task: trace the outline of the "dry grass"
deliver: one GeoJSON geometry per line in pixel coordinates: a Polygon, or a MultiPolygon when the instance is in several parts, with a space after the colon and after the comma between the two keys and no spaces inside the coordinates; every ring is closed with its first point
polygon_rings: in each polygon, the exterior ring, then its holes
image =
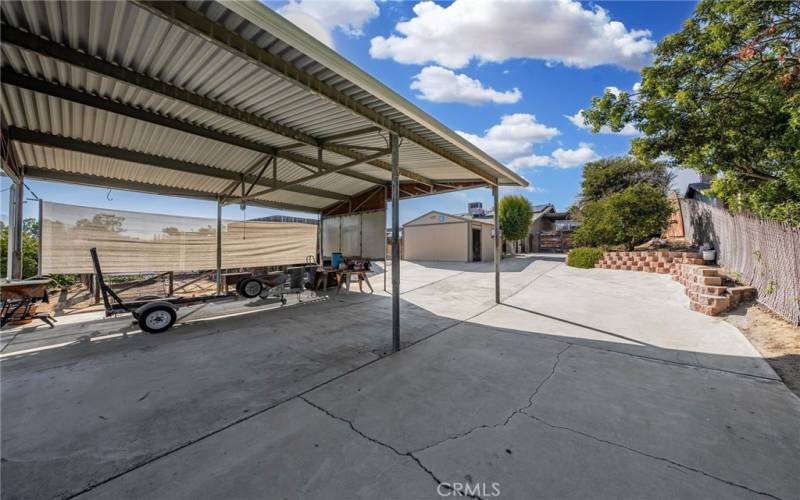
{"type": "Polygon", "coordinates": [[[734,325],[748,338],[764,357],[790,390],[800,397],[800,327],[796,327],[781,318],[762,305],[753,302],[743,304],[728,313],[725,319],[734,325]]]}

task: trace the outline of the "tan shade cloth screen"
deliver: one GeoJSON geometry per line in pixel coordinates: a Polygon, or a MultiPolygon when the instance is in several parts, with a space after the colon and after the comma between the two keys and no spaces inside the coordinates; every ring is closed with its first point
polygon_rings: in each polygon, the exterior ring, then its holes
{"type": "MultiPolygon", "coordinates": [[[[97,247],[103,272],[149,272],[210,270],[216,268],[216,219],[175,216],[77,206],[47,202],[42,202],[42,231],[41,272],[45,274],[78,273],[94,273],[89,252],[90,248],[97,247]]],[[[299,264],[306,262],[307,257],[316,255],[317,226],[310,224],[251,221],[223,221],[222,268],[231,268],[299,264]]]]}

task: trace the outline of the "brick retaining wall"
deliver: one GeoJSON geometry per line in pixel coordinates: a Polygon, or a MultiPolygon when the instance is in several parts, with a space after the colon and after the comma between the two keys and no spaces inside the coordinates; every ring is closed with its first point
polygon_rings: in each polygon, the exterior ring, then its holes
{"type": "Polygon", "coordinates": [[[725,286],[717,267],[705,266],[701,254],[693,252],[651,251],[632,251],[628,252],[605,252],[600,261],[596,264],[597,268],[670,274],[685,287],[685,292],[690,300],[690,309],[708,315],[715,316],[736,306],[742,301],[754,299],[757,293],[755,287],[739,286],[725,286]]]}
{"type": "Polygon", "coordinates": [[[605,252],[603,256],[596,266],[605,269],[612,269],[651,272],[666,274],[670,273],[675,264],[704,264],[701,254],[693,252],[651,251],[631,251],[629,252],[605,252]]]}

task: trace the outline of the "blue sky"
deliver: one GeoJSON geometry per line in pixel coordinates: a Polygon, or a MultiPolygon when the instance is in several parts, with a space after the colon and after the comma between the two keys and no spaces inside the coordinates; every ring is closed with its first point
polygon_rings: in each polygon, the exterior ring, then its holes
{"type": "MultiPolygon", "coordinates": [[[[495,2],[458,0],[454,3],[412,2],[377,2],[370,0],[311,2],[296,0],[266,3],[451,128],[462,133],[529,180],[531,189],[502,189],[501,193],[520,192],[537,204],[550,202],[565,210],[578,193],[582,166],[589,159],[627,153],[630,134],[593,133],[578,126],[577,112],[608,87],[630,91],[640,79],[638,69],[648,60],[651,47],[663,37],[678,30],[694,8],[694,2],[600,2],[579,4],[572,2],[495,2]]],[[[31,189],[44,200],[120,209],[214,217],[214,203],[33,181],[29,182],[31,189]]],[[[433,209],[457,213],[464,212],[468,201],[482,201],[487,208],[491,206],[490,192],[485,188],[401,202],[401,222],[433,209]]],[[[226,207],[224,215],[229,218],[242,218],[238,207],[226,207]]],[[[248,218],[277,212],[248,207],[248,218]]],[[[26,216],[36,216],[35,203],[26,203],[26,216]]],[[[4,217],[8,204],[2,203],[4,217]]]]}

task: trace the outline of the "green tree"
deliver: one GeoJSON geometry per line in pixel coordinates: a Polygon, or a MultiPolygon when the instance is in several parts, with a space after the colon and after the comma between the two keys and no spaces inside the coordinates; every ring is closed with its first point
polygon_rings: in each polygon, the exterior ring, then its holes
{"type": "MultiPolygon", "coordinates": [[[[29,278],[38,275],[38,259],[39,239],[38,230],[39,224],[37,220],[33,218],[23,219],[22,244],[23,262],[23,278],[29,278]]],[[[7,265],[8,241],[8,226],[3,223],[0,227],[0,248],[2,248],[2,252],[0,252],[0,276],[6,276],[7,265]]]]}
{"type": "Polygon", "coordinates": [[[577,246],[599,246],[623,244],[627,250],[632,250],[634,246],[662,233],[669,223],[673,208],[668,199],[660,189],[646,183],[638,183],[605,198],[586,202],[581,209],[581,224],[572,235],[572,243],[577,246]]]}
{"type": "Polygon", "coordinates": [[[643,162],[631,156],[611,157],[587,163],[584,168],[582,176],[581,193],[581,202],[596,201],[634,185],[643,182],[653,186],[663,193],[667,193],[674,177],[665,162],[643,162]]]}
{"type": "Polygon", "coordinates": [[[594,97],[592,107],[583,114],[596,133],[604,124],[617,132],[630,122],[640,129],[644,136],[632,140],[632,152],[643,161],[665,156],[673,163],[716,176],[711,189],[733,211],[746,210],[763,217],[777,219],[800,227],[800,1],[703,0],[678,33],[665,37],[654,50],[654,61],[642,70],[642,82],[636,94],[607,92],[603,97],[594,97]]]}
{"type": "Polygon", "coordinates": [[[518,241],[527,238],[533,214],[533,209],[528,199],[521,195],[508,195],[501,198],[499,205],[499,220],[503,238],[507,241],[518,241]]]}

